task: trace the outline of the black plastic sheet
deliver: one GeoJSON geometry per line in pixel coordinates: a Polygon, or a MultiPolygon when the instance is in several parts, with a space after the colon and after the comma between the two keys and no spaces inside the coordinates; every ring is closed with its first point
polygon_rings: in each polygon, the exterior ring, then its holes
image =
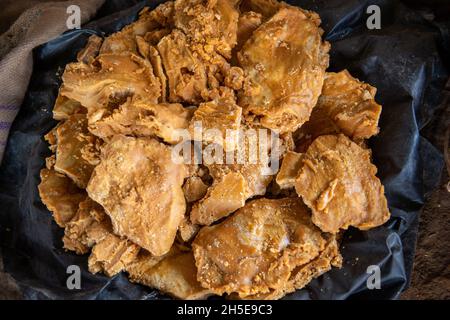
{"type": "MultiPolygon", "coordinates": [[[[418,215],[424,203],[424,194],[434,188],[438,182],[443,163],[442,156],[420,133],[421,128],[431,121],[439,102],[440,94],[448,75],[441,50],[450,46],[447,32],[397,1],[324,0],[320,1],[287,1],[305,8],[316,11],[321,15],[326,38],[332,43],[330,71],[337,71],[347,68],[354,76],[377,87],[378,91],[376,98],[383,106],[379,135],[370,141],[379,176],[384,184],[392,217],[385,225],[366,232],[352,229],[345,233],[341,248],[345,263],[342,269],[335,269],[314,280],[304,289],[289,295],[285,299],[371,299],[375,298],[395,299],[408,284],[411,271],[418,225],[418,215]],[[367,30],[365,9],[371,4],[377,4],[381,9],[382,22],[380,30],[367,30]],[[369,275],[366,271],[369,265],[378,265],[381,269],[382,281],[380,290],[368,290],[366,282],[369,275]]],[[[61,81],[60,77],[65,65],[75,60],[76,54],[84,45],[91,34],[107,35],[118,30],[135,19],[140,9],[146,4],[153,7],[161,2],[151,1],[139,3],[129,1],[108,1],[100,10],[96,20],[87,24],[80,30],[70,31],[36,49],[34,53],[34,70],[21,110],[12,127],[0,173],[0,235],[5,271],[13,276],[27,299],[160,299],[166,297],[147,287],[129,283],[124,273],[109,279],[102,275],[92,275],[87,270],[87,256],[78,256],[62,249],[62,231],[52,220],[51,215],[40,200],[37,187],[40,181],[39,172],[49,151],[43,137],[56,123],[52,118],[52,109],[61,81]],[[67,266],[75,264],[82,268],[81,290],[70,290],[66,288],[67,266]]]]}

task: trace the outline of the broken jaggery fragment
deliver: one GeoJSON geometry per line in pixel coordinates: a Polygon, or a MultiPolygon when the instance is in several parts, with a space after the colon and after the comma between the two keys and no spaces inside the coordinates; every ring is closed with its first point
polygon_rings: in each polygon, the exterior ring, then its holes
{"type": "Polygon", "coordinates": [[[166,36],[158,43],[157,48],[161,57],[165,72],[167,76],[169,89],[168,102],[176,102],[199,103],[203,101],[201,94],[203,91],[207,91],[207,77],[204,64],[198,58],[194,56],[188,45],[186,37],[180,30],[174,29],[170,34],[166,36]]]}
{"type": "Polygon", "coordinates": [[[245,116],[251,121],[258,121],[264,127],[278,130],[282,133],[293,132],[308,120],[320,94],[329,58],[328,53],[330,47],[327,42],[323,42],[321,36],[323,31],[320,27],[320,17],[315,13],[290,6],[281,8],[278,12],[256,29],[238,54],[238,60],[246,76],[243,90],[240,95],[239,103],[242,107],[245,116]]]}
{"type": "Polygon", "coordinates": [[[280,288],[275,290],[271,290],[267,293],[244,297],[246,299],[271,300],[279,299],[287,294],[303,288],[313,280],[328,271],[333,267],[341,268],[342,264],[342,257],[339,251],[339,244],[336,238],[336,235],[323,235],[327,242],[324,250],[320,252],[319,256],[315,258],[306,264],[298,267],[293,271],[288,281],[280,288]]]}
{"type": "Polygon", "coordinates": [[[58,125],[51,129],[44,137],[45,141],[50,144],[49,149],[50,149],[52,153],[54,153],[56,152],[57,144],[57,139],[56,132],[59,125],[58,123],[58,125]]]}
{"type": "Polygon", "coordinates": [[[178,235],[182,242],[189,242],[195,237],[199,230],[200,230],[201,226],[198,225],[191,222],[189,216],[185,216],[185,217],[180,224],[178,231],[178,235]]]}
{"type": "MultiPolygon", "coordinates": [[[[167,96],[167,78],[165,74],[160,54],[155,47],[151,45],[148,41],[138,35],[136,38],[138,49],[141,55],[150,61],[155,75],[159,79],[161,86],[161,95],[158,102],[166,102],[167,96]]],[[[160,41],[158,40],[155,45],[160,41]]],[[[167,34],[171,32],[169,30],[167,34]]]]}
{"type": "Polygon", "coordinates": [[[126,52],[136,54],[138,53],[136,38],[137,36],[141,36],[145,37],[147,33],[154,32],[161,29],[169,28],[173,26],[173,16],[174,14],[173,9],[174,5],[173,1],[166,1],[153,10],[151,10],[147,7],[142,10],[139,14],[138,20],[126,26],[120,31],[113,34],[105,38],[100,50],[100,54],[111,53],[122,53],[126,52]]]}
{"type": "Polygon", "coordinates": [[[264,21],[272,17],[280,8],[288,6],[285,2],[280,2],[276,0],[242,0],[240,3],[240,11],[244,14],[250,11],[257,13],[261,16],[264,21]]]}
{"type": "Polygon", "coordinates": [[[239,14],[232,1],[224,0],[211,1],[195,0],[175,0],[175,14],[174,18],[176,27],[184,32],[192,46],[204,57],[207,53],[216,52],[228,59],[231,57],[231,50],[236,45],[237,35],[237,23],[239,14]]]}
{"type": "Polygon", "coordinates": [[[314,140],[304,155],[303,166],[297,179],[295,185],[296,192],[302,197],[304,201],[312,210],[312,221],[325,232],[337,233],[340,229],[346,229],[350,226],[365,230],[378,226],[386,222],[390,216],[382,184],[376,176],[377,168],[370,162],[370,152],[360,147],[343,134],[321,136],[314,140]]]}
{"type": "Polygon", "coordinates": [[[88,64],[92,63],[97,56],[101,47],[103,40],[102,38],[96,35],[91,35],[88,39],[86,46],[80,51],[78,52],[77,56],[77,60],[84,63],[88,64]]]}
{"type": "Polygon", "coordinates": [[[160,102],[164,102],[163,103],[167,101],[168,89],[168,80],[164,71],[164,69],[161,56],[157,50],[154,46],[150,46],[149,51],[149,59],[152,65],[155,74],[159,79],[161,83],[161,93],[160,102]]]}
{"type": "Polygon", "coordinates": [[[189,300],[198,299],[204,299],[212,293],[200,285],[196,278],[197,271],[193,255],[191,251],[182,251],[173,247],[168,254],[160,259],[156,259],[149,255],[140,255],[138,259],[127,268],[130,281],[142,284],[157,289],[178,299],[185,299],[189,300]]]}
{"type": "Polygon", "coordinates": [[[124,270],[138,255],[140,247],[126,239],[122,239],[115,235],[110,233],[93,247],[88,260],[88,267],[90,272],[95,274],[101,272],[110,277],[124,270]]]}
{"type": "Polygon", "coordinates": [[[241,13],[238,20],[237,39],[237,43],[233,50],[233,55],[232,60],[233,64],[237,64],[237,58],[236,54],[240,51],[245,43],[251,36],[256,29],[261,25],[262,21],[262,15],[258,13],[251,11],[241,13]]]}
{"type": "Polygon", "coordinates": [[[320,229],[313,225],[311,221],[309,211],[300,198],[267,199],[262,198],[249,202],[232,216],[217,225],[202,228],[193,242],[192,246],[198,270],[197,277],[203,287],[211,289],[214,293],[220,295],[224,293],[230,294],[235,293],[242,298],[258,294],[267,294],[274,290],[281,290],[295,273],[296,269],[312,261],[324,250],[327,242],[320,229]]]}
{"type": "Polygon", "coordinates": [[[87,64],[80,62],[68,64],[62,77],[63,83],[60,89],[60,94],[73,100],[77,101],[87,109],[88,119],[89,124],[93,123],[109,114],[121,104],[125,102],[128,98],[148,103],[157,103],[161,93],[161,85],[159,79],[154,75],[151,63],[147,60],[135,54],[127,53],[102,54],[97,57],[92,64],[87,64]]]}
{"type": "Polygon", "coordinates": [[[80,189],[67,177],[55,171],[44,168],[40,173],[41,181],[38,187],[41,200],[52,213],[55,221],[60,227],[65,227],[68,222],[74,217],[78,209],[79,203],[86,198],[86,194],[84,190],[80,189]]]}
{"type": "Polygon", "coordinates": [[[321,135],[343,133],[354,141],[358,143],[363,139],[367,139],[377,134],[379,130],[378,125],[382,107],[375,100],[376,88],[351,76],[347,69],[337,73],[329,72],[326,74],[321,95],[315,108],[314,108],[310,118],[299,130],[296,134],[298,148],[305,152],[311,142],[317,137],[321,135]]]}
{"type": "Polygon", "coordinates": [[[268,163],[270,159],[269,153],[273,151],[268,145],[266,149],[258,141],[255,131],[255,135],[247,134],[239,135],[239,147],[231,153],[227,153],[221,163],[206,164],[213,179],[213,184],[209,189],[207,195],[193,206],[191,213],[191,218],[193,222],[208,225],[215,221],[228,215],[243,206],[246,200],[259,195],[264,195],[270,182],[273,180],[274,173],[268,171],[268,163]],[[227,156],[233,155],[234,162],[228,163],[227,156]],[[253,149],[251,146],[251,141],[255,142],[253,149]],[[265,151],[267,157],[263,157],[265,151]]]}
{"type": "Polygon", "coordinates": [[[78,210],[75,216],[67,223],[64,234],[63,241],[65,249],[76,252],[78,254],[83,254],[88,252],[91,247],[105,238],[108,234],[112,233],[112,227],[109,219],[101,206],[88,197],[84,201],[80,202],[78,210]]]}
{"type": "Polygon", "coordinates": [[[185,175],[185,167],[183,163],[178,164],[173,160],[171,148],[151,138],[136,138],[117,135],[103,147],[100,164],[95,168],[87,189],[88,194],[93,200],[102,205],[106,212],[110,217],[113,225],[114,233],[127,238],[156,256],[162,255],[168,252],[174,241],[178,227],[184,215],[186,207],[182,186],[185,175]]]}
{"type": "Polygon", "coordinates": [[[54,168],[54,165],[56,161],[56,157],[55,154],[52,154],[52,155],[46,158],[45,161],[46,168],[50,170],[54,168]]]}
{"type": "Polygon", "coordinates": [[[199,176],[193,176],[188,178],[187,178],[183,186],[183,189],[186,200],[188,203],[194,202],[204,197],[208,189],[208,187],[199,176]]]}
{"type": "Polygon", "coordinates": [[[283,189],[293,188],[298,174],[303,164],[302,160],[303,158],[303,154],[294,152],[292,151],[288,151],[283,158],[281,166],[279,171],[276,177],[276,181],[282,190],[283,189]]]}
{"type": "Polygon", "coordinates": [[[188,128],[189,122],[192,116],[192,110],[185,108],[180,104],[176,103],[171,104],[167,103],[155,104],[146,103],[129,100],[120,106],[111,113],[91,124],[89,128],[91,132],[102,139],[107,140],[118,134],[140,137],[157,137],[171,144],[177,144],[182,138],[182,130],[188,128]]]}
{"type": "Polygon", "coordinates": [[[55,170],[64,174],[74,181],[77,186],[85,189],[92,173],[94,166],[87,161],[82,156],[82,151],[86,145],[95,143],[96,138],[88,132],[86,116],[82,114],[74,114],[58,126],[56,130],[57,145],[56,152],[56,161],[54,167],[55,170]]]}
{"type": "Polygon", "coordinates": [[[244,72],[240,67],[232,66],[228,71],[225,76],[224,82],[225,86],[234,90],[239,90],[242,88],[244,80],[244,72]]]}
{"type": "Polygon", "coordinates": [[[242,110],[235,102],[229,99],[220,99],[209,102],[201,103],[195,111],[190,124],[190,130],[193,137],[196,138],[194,132],[196,124],[202,126],[203,134],[201,138],[204,144],[209,144],[214,143],[223,147],[226,152],[234,150],[237,146],[238,142],[238,131],[240,127],[242,110]]]}
{"type": "Polygon", "coordinates": [[[86,113],[86,109],[77,101],[70,99],[59,94],[58,93],[53,109],[53,118],[56,120],[63,120],[67,119],[72,115],[78,113],[86,113]]]}
{"type": "Polygon", "coordinates": [[[227,216],[231,213],[240,208],[243,207],[247,198],[247,183],[242,175],[237,172],[230,172],[219,181],[214,183],[208,190],[206,196],[193,205],[190,216],[191,220],[194,224],[209,225],[215,221],[227,216]]]}

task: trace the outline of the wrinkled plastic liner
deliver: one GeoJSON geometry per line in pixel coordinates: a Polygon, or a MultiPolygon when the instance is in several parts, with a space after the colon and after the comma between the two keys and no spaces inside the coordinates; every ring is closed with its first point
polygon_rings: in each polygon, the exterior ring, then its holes
{"type": "MultiPolygon", "coordinates": [[[[326,38],[332,43],[330,71],[339,71],[345,68],[354,76],[378,88],[376,99],[383,107],[380,123],[381,133],[370,141],[374,161],[378,168],[378,175],[384,185],[392,217],[386,225],[367,231],[349,230],[345,233],[341,248],[344,259],[343,269],[334,269],[313,281],[305,288],[289,295],[284,299],[398,298],[401,291],[409,284],[418,225],[418,214],[424,203],[424,194],[437,185],[443,164],[442,155],[420,135],[420,129],[431,120],[439,102],[439,96],[448,75],[438,48],[448,47],[448,39],[443,39],[439,27],[425,20],[417,13],[395,1],[377,1],[382,15],[381,30],[367,30],[365,8],[374,1],[329,1],[287,1],[320,14],[326,38]],[[381,289],[368,290],[366,283],[369,276],[366,270],[371,264],[381,267],[381,289]]],[[[0,172],[0,236],[5,269],[18,283],[25,297],[31,299],[162,299],[167,297],[149,288],[128,282],[125,273],[112,278],[90,274],[87,269],[87,257],[64,251],[62,241],[63,230],[56,226],[49,212],[40,200],[37,187],[40,181],[39,172],[50,152],[43,136],[57,123],[52,118],[52,109],[61,81],[61,75],[66,64],[76,60],[76,54],[84,45],[91,34],[108,35],[135,20],[140,9],[146,4],[133,1],[109,1],[99,12],[99,17],[79,30],[72,30],[34,50],[34,71],[21,110],[12,127],[0,172]],[[81,267],[81,290],[67,290],[67,267],[74,264],[81,267]]],[[[148,5],[154,7],[160,2],[148,1],[148,5]]]]}

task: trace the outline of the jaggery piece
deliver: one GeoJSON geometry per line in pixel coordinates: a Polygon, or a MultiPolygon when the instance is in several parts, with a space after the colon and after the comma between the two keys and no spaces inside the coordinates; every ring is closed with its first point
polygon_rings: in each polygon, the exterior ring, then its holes
{"type": "Polygon", "coordinates": [[[117,236],[110,233],[93,247],[88,260],[88,267],[90,272],[95,274],[96,273],[101,272],[110,277],[124,270],[138,255],[140,247],[126,239],[121,239],[117,236]]]}
{"type": "MultiPolygon", "coordinates": [[[[151,45],[149,41],[137,35],[136,41],[140,54],[144,57],[149,60],[152,66],[155,76],[159,79],[161,88],[161,95],[158,101],[163,103],[167,101],[168,87],[167,78],[165,74],[163,65],[161,57],[159,53],[155,47],[151,45]]],[[[161,35],[161,39],[166,35],[170,33],[168,29],[167,34],[161,35]]],[[[160,38],[155,44],[159,43],[160,38]]],[[[147,32],[146,36],[149,34],[147,32]]]]}
{"type": "Polygon", "coordinates": [[[321,36],[323,32],[319,27],[320,19],[318,14],[290,6],[282,8],[272,17],[260,26],[247,41],[238,55],[238,60],[247,77],[238,103],[243,107],[244,114],[254,121],[267,128],[280,130],[280,133],[293,132],[309,119],[312,110],[316,103],[322,89],[323,82],[329,58],[328,53],[330,47],[327,42],[323,42],[321,36]]]}
{"type": "Polygon", "coordinates": [[[238,20],[237,39],[237,43],[233,50],[233,54],[232,61],[237,65],[237,58],[236,54],[241,50],[243,46],[253,33],[262,23],[262,14],[251,11],[241,13],[238,20]]]}
{"type": "Polygon", "coordinates": [[[376,176],[377,168],[370,162],[370,152],[360,147],[343,134],[337,135],[327,135],[318,137],[309,147],[304,155],[303,164],[295,184],[296,192],[302,197],[304,201],[312,210],[312,221],[325,232],[337,233],[340,229],[346,229],[350,226],[365,230],[381,225],[389,219],[390,215],[384,193],[384,187],[376,176]]]}
{"type": "Polygon", "coordinates": [[[88,39],[86,46],[80,51],[78,52],[77,56],[77,60],[84,63],[89,64],[93,62],[95,58],[98,54],[103,41],[104,40],[100,37],[96,35],[91,35],[88,39]]]}
{"type": "Polygon", "coordinates": [[[221,99],[203,103],[201,103],[195,112],[191,120],[190,126],[190,130],[195,140],[194,127],[196,124],[200,124],[203,130],[203,134],[201,138],[204,144],[209,144],[214,143],[222,146],[226,152],[234,150],[237,146],[238,131],[240,128],[242,109],[233,101],[229,99],[221,99]]]}
{"type": "Polygon", "coordinates": [[[176,103],[171,104],[169,103],[153,104],[134,101],[130,100],[120,106],[110,114],[90,125],[90,131],[97,136],[107,140],[117,134],[128,135],[140,137],[157,137],[171,144],[176,144],[183,138],[178,130],[187,129],[192,115],[192,110],[185,108],[180,104],[176,103]]]}
{"type": "Polygon", "coordinates": [[[54,153],[56,152],[57,144],[57,139],[56,132],[59,125],[58,123],[58,125],[51,129],[44,137],[45,141],[46,141],[50,144],[49,149],[54,153]]]}
{"type": "Polygon", "coordinates": [[[182,186],[185,175],[185,167],[182,163],[178,164],[173,161],[171,148],[151,138],[136,138],[117,135],[102,149],[100,164],[95,168],[87,189],[88,194],[93,200],[102,205],[106,212],[110,216],[115,234],[125,237],[157,256],[167,253],[172,245],[179,225],[184,215],[186,207],[182,186]]]}
{"type": "Polygon", "coordinates": [[[158,43],[157,48],[161,57],[166,75],[168,79],[169,94],[167,99],[171,102],[176,102],[199,103],[203,101],[202,92],[207,90],[207,77],[205,67],[199,58],[195,57],[190,49],[185,35],[180,30],[174,29],[170,34],[166,36],[158,43]]]}
{"type": "Polygon", "coordinates": [[[147,7],[140,12],[138,20],[126,26],[120,31],[113,34],[105,38],[100,50],[100,54],[109,53],[120,53],[127,52],[136,54],[138,51],[136,40],[136,36],[144,36],[148,33],[163,29],[169,28],[173,26],[174,5],[173,1],[168,1],[161,4],[153,10],[151,10],[147,7]]]}
{"type": "Polygon", "coordinates": [[[52,154],[52,155],[46,158],[45,161],[46,168],[50,170],[54,168],[54,165],[56,161],[56,157],[55,154],[52,154]]]}
{"type": "Polygon", "coordinates": [[[235,46],[237,37],[237,23],[239,14],[232,1],[224,0],[202,1],[204,0],[175,0],[175,26],[186,34],[190,42],[202,53],[207,53],[216,52],[228,59],[231,57],[231,49],[235,46]]]}
{"type": "Polygon", "coordinates": [[[87,196],[86,200],[82,201],[75,216],[67,223],[63,238],[64,248],[68,250],[74,251],[78,254],[83,254],[88,252],[91,247],[105,238],[110,233],[112,233],[112,227],[109,219],[104,212],[103,208],[87,196]]]}
{"type": "Polygon", "coordinates": [[[149,255],[143,255],[138,258],[137,261],[130,265],[127,269],[130,281],[139,283],[159,290],[175,298],[191,300],[196,299],[204,299],[211,294],[210,291],[202,287],[196,278],[197,271],[192,253],[189,251],[182,251],[178,249],[172,249],[171,252],[161,259],[156,259],[149,255]]]}
{"type": "Polygon", "coordinates": [[[238,209],[244,206],[247,195],[247,183],[244,177],[239,172],[230,172],[211,186],[208,191],[205,197],[193,205],[190,216],[192,222],[196,224],[208,225],[228,215],[238,209]]]}
{"type": "Polygon", "coordinates": [[[158,99],[161,95],[161,84],[158,78],[154,75],[151,63],[147,60],[135,54],[128,53],[102,54],[97,57],[92,64],[87,65],[81,62],[73,63],[67,65],[62,77],[63,83],[60,89],[60,94],[73,100],[77,101],[87,109],[89,124],[94,123],[100,119],[108,115],[116,108],[130,98],[148,103],[157,103],[158,99]]]}
{"type": "Polygon", "coordinates": [[[56,120],[64,120],[68,119],[71,115],[78,113],[86,113],[86,109],[77,101],[70,99],[59,94],[58,93],[53,109],[53,118],[56,120]]]}
{"type": "Polygon", "coordinates": [[[56,152],[56,161],[54,167],[56,171],[64,174],[73,180],[76,185],[81,188],[86,188],[88,182],[93,170],[93,165],[91,164],[82,157],[82,151],[86,145],[93,144],[95,143],[96,138],[89,133],[87,126],[87,120],[84,114],[74,114],[58,126],[56,130],[57,145],[56,152]]]}
{"type": "Polygon", "coordinates": [[[320,252],[319,256],[304,265],[297,267],[292,273],[289,280],[285,285],[285,286],[275,290],[271,290],[267,293],[244,297],[246,299],[271,300],[279,299],[287,294],[303,288],[312,280],[316,278],[335,267],[340,268],[342,265],[342,257],[339,251],[339,245],[335,235],[325,236],[327,243],[324,250],[320,252]]]}
{"type": "Polygon", "coordinates": [[[71,179],[55,171],[44,168],[40,173],[41,181],[38,187],[41,200],[52,213],[55,221],[59,226],[64,227],[75,215],[78,209],[79,203],[86,198],[86,193],[75,185],[71,179]]]}
{"type": "Polygon", "coordinates": [[[183,191],[187,202],[191,203],[196,201],[204,197],[208,189],[208,187],[199,176],[193,176],[188,178],[187,178],[183,186],[183,191]]]}
{"type": "Polygon", "coordinates": [[[322,92],[308,122],[303,125],[296,134],[297,140],[298,148],[305,151],[311,142],[317,137],[321,135],[343,133],[359,144],[362,139],[367,139],[377,134],[379,130],[378,123],[382,108],[375,100],[376,89],[368,84],[360,81],[352,77],[348,71],[345,70],[337,73],[330,72],[326,74],[322,92]]]}
{"type": "Polygon", "coordinates": [[[319,256],[320,252],[324,251],[327,242],[320,230],[312,224],[308,209],[299,198],[269,199],[262,198],[251,201],[233,215],[217,225],[202,228],[193,242],[192,246],[198,270],[197,277],[203,287],[211,289],[215,294],[235,293],[242,298],[253,295],[269,293],[273,290],[278,290],[285,288],[298,267],[303,266],[319,256]]]}
{"type": "Polygon", "coordinates": [[[283,158],[281,166],[279,171],[276,177],[276,181],[282,190],[283,189],[293,188],[298,174],[303,164],[302,159],[304,154],[294,152],[292,151],[288,151],[283,158]]]}
{"type": "Polygon", "coordinates": [[[182,221],[180,224],[178,231],[179,239],[183,242],[189,242],[195,237],[199,230],[200,230],[201,226],[198,225],[191,222],[189,216],[186,216],[182,221]]]}

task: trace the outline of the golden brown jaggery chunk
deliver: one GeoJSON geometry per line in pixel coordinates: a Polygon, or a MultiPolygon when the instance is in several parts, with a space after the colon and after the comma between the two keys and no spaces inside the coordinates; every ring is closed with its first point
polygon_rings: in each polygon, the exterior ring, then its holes
{"type": "Polygon", "coordinates": [[[299,153],[288,151],[283,158],[281,166],[279,171],[276,177],[276,181],[282,190],[283,189],[293,188],[298,174],[303,164],[302,159],[304,155],[299,153]]]}
{"type": "Polygon", "coordinates": [[[92,64],[88,65],[81,62],[68,64],[62,77],[63,83],[60,89],[60,94],[73,100],[77,101],[87,109],[89,124],[93,123],[109,114],[119,105],[123,103],[129,98],[148,103],[157,103],[161,93],[161,84],[158,78],[154,75],[152,66],[150,62],[135,54],[129,53],[121,53],[111,54],[102,54],[97,57],[92,64]]]}
{"type": "Polygon", "coordinates": [[[191,134],[195,139],[194,130],[194,126],[199,125],[202,127],[203,133],[201,138],[203,143],[207,145],[213,143],[217,144],[223,147],[223,151],[233,151],[237,146],[237,135],[241,122],[242,108],[237,105],[232,99],[219,99],[210,102],[202,103],[199,106],[195,111],[190,124],[190,130],[191,134]]]}
{"type": "Polygon", "coordinates": [[[389,219],[390,215],[384,193],[384,188],[376,175],[377,168],[370,162],[370,153],[353,142],[343,134],[337,135],[327,135],[318,137],[309,147],[304,156],[302,168],[295,184],[295,189],[312,211],[312,221],[325,232],[337,233],[341,229],[347,229],[350,225],[364,230],[381,225],[389,219]]]}
{"type": "Polygon", "coordinates": [[[183,189],[185,197],[187,202],[194,202],[204,197],[208,189],[208,187],[199,176],[193,176],[188,178],[187,178],[183,186],[183,189]]]}
{"type": "Polygon", "coordinates": [[[46,142],[50,144],[49,149],[54,153],[56,152],[57,144],[57,139],[56,132],[59,125],[59,124],[53,128],[46,134],[45,134],[44,138],[46,142]]]}
{"type": "Polygon", "coordinates": [[[101,272],[110,277],[124,270],[138,255],[140,248],[136,245],[126,239],[121,239],[117,236],[113,234],[109,234],[94,246],[88,260],[88,267],[90,272],[95,274],[96,273],[101,272]]]}
{"type": "Polygon", "coordinates": [[[244,177],[239,172],[230,172],[211,186],[204,198],[203,198],[193,205],[190,216],[191,221],[195,224],[208,225],[228,215],[238,209],[244,206],[246,198],[248,198],[247,193],[248,187],[244,177]]]}
{"type": "Polygon", "coordinates": [[[86,109],[83,107],[81,105],[78,101],[73,100],[58,94],[53,109],[53,118],[56,120],[64,120],[68,119],[71,115],[78,113],[86,113],[86,109]]]}
{"type": "Polygon", "coordinates": [[[94,166],[84,159],[82,155],[82,151],[88,144],[95,144],[96,138],[89,133],[87,126],[87,120],[85,115],[81,114],[74,114],[58,126],[56,130],[57,147],[56,150],[56,161],[54,167],[56,171],[64,174],[74,181],[77,186],[81,188],[86,188],[88,182],[91,176],[94,166]]]}
{"type": "Polygon", "coordinates": [[[254,131],[255,135],[242,131],[239,140],[239,146],[232,152],[225,154],[222,163],[214,162],[206,165],[214,182],[208,191],[207,195],[193,206],[191,213],[191,219],[201,224],[210,224],[215,221],[228,215],[243,206],[246,200],[259,195],[264,195],[269,184],[272,180],[275,173],[267,172],[270,157],[269,153],[273,151],[268,145],[266,149],[260,144],[256,131],[254,131]],[[228,164],[227,156],[232,156],[234,162],[228,164]],[[266,158],[262,157],[265,153],[266,158]]]}
{"type": "Polygon", "coordinates": [[[171,148],[151,138],[135,138],[116,135],[102,150],[101,161],[94,171],[86,191],[92,199],[103,206],[106,212],[110,217],[113,225],[114,233],[125,237],[157,256],[167,253],[172,245],[179,225],[184,215],[186,207],[182,186],[185,175],[185,165],[175,163],[172,158],[171,148]]]}
{"type": "Polygon", "coordinates": [[[238,21],[237,38],[237,44],[233,49],[233,53],[232,60],[233,64],[237,64],[237,53],[241,50],[243,46],[253,33],[262,23],[262,14],[251,11],[248,11],[240,14],[238,21]]]}
{"type": "Polygon", "coordinates": [[[167,103],[155,104],[131,101],[127,101],[116,109],[110,114],[90,125],[90,131],[97,136],[105,140],[108,140],[115,135],[119,134],[140,137],[156,137],[160,138],[166,142],[172,144],[178,143],[182,138],[179,130],[187,129],[193,112],[177,103],[171,104],[167,103]]]}
{"type": "Polygon", "coordinates": [[[181,241],[186,243],[191,241],[195,237],[199,230],[200,230],[201,226],[198,225],[191,222],[189,216],[186,216],[182,221],[180,224],[178,231],[179,239],[181,239],[181,241]]]}
{"type": "Polygon", "coordinates": [[[40,171],[41,182],[38,187],[41,200],[52,213],[55,221],[60,227],[65,227],[68,222],[74,217],[78,209],[79,203],[86,198],[86,193],[80,189],[67,177],[53,170],[45,169],[45,168],[40,171]]]}
{"type": "Polygon", "coordinates": [[[177,102],[198,103],[203,101],[201,93],[207,90],[207,77],[205,67],[203,63],[198,58],[194,56],[188,45],[186,37],[181,31],[174,29],[170,34],[166,36],[158,43],[157,47],[163,63],[164,69],[168,79],[169,91],[168,98],[170,102],[177,102]]]}
{"type": "Polygon", "coordinates": [[[328,57],[329,46],[328,42],[323,42],[321,36],[323,31],[319,28],[320,20],[319,16],[315,13],[288,6],[281,9],[271,18],[260,26],[247,41],[238,55],[238,60],[247,77],[238,103],[243,107],[244,114],[255,117],[254,121],[259,121],[264,127],[280,130],[280,133],[293,132],[309,119],[312,109],[316,104],[322,88],[326,68],[328,67],[328,57]]]}
{"type": "Polygon", "coordinates": [[[346,70],[337,73],[330,72],[326,74],[322,92],[317,104],[313,111],[309,120],[299,129],[297,142],[300,148],[305,151],[310,143],[317,137],[321,135],[343,133],[354,141],[359,143],[362,139],[367,139],[377,134],[379,130],[378,123],[382,108],[375,100],[376,89],[368,84],[360,81],[350,75],[348,71],[346,70]]]}
{"type": "Polygon", "coordinates": [[[53,153],[52,155],[46,158],[45,160],[45,164],[46,168],[50,170],[54,168],[54,165],[56,161],[56,157],[53,153]]]}
{"type": "Polygon", "coordinates": [[[339,251],[339,245],[336,239],[336,236],[332,235],[333,236],[323,236],[328,240],[324,250],[315,258],[306,264],[298,267],[293,271],[289,280],[284,287],[276,290],[272,290],[268,293],[262,294],[258,294],[251,296],[247,296],[246,299],[271,300],[279,299],[287,294],[303,288],[304,287],[315,278],[316,278],[335,267],[340,268],[342,265],[342,257],[339,251]]]}
{"type": "Polygon", "coordinates": [[[250,202],[220,224],[202,228],[195,239],[192,245],[198,271],[197,277],[203,287],[211,289],[215,294],[236,293],[242,298],[252,295],[269,293],[273,290],[284,288],[297,268],[308,263],[317,257],[325,249],[326,241],[320,230],[312,224],[308,209],[299,198],[269,199],[262,198],[250,202]]]}
{"type": "Polygon", "coordinates": [[[120,53],[127,52],[136,54],[138,51],[136,40],[136,36],[145,36],[149,33],[157,31],[157,30],[169,28],[173,26],[174,5],[173,1],[168,1],[163,3],[153,10],[151,10],[147,7],[140,12],[138,20],[126,26],[120,31],[113,34],[105,38],[100,50],[100,54],[109,53],[120,53]]]}
{"type": "Polygon", "coordinates": [[[226,74],[224,81],[225,86],[234,90],[240,90],[242,87],[244,79],[244,71],[239,67],[234,66],[230,68],[226,74]]]}
{"type": "Polygon", "coordinates": [[[237,23],[239,14],[233,3],[228,0],[175,0],[175,26],[186,34],[190,42],[195,45],[198,45],[197,50],[205,54],[216,52],[229,59],[231,56],[231,49],[236,45],[237,23]]]}
{"type": "Polygon", "coordinates": [[[178,299],[185,299],[189,300],[200,299],[204,299],[211,294],[208,290],[202,287],[196,278],[197,271],[192,253],[189,251],[182,251],[178,249],[174,249],[161,259],[157,259],[148,255],[142,255],[132,264],[126,269],[129,274],[130,281],[139,283],[157,289],[178,299]]]}
{"type": "Polygon", "coordinates": [[[280,8],[288,6],[286,3],[275,0],[241,0],[240,3],[240,11],[246,13],[250,11],[256,12],[261,15],[261,16],[264,21],[268,19],[274,15],[280,8]]]}
{"type": "Polygon", "coordinates": [[[68,250],[74,251],[78,254],[83,254],[88,252],[91,247],[105,238],[108,234],[112,233],[112,227],[109,219],[104,212],[103,208],[91,199],[87,197],[85,201],[80,202],[78,210],[75,216],[67,223],[63,238],[64,248],[68,250]]]}
{"type": "Polygon", "coordinates": [[[84,63],[89,64],[93,62],[95,58],[98,54],[103,41],[104,40],[100,37],[96,35],[91,35],[88,39],[86,46],[80,51],[78,52],[77,56],[77,60],[84,63]]]}

